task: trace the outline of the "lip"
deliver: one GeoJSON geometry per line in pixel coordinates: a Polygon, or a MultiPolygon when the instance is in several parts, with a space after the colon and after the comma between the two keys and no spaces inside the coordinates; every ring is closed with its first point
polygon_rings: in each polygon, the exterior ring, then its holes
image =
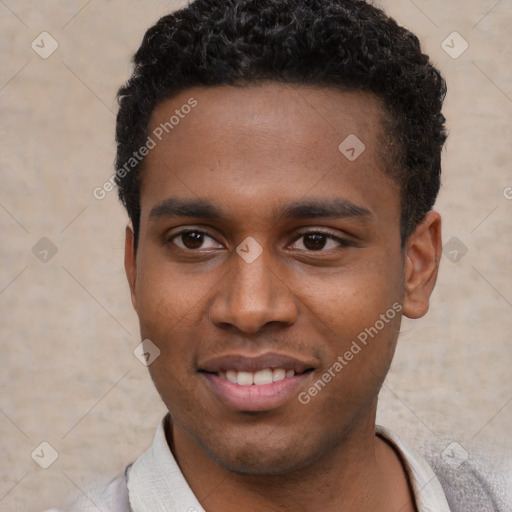
{"type": "Polygon", "coordinates": [[[267,411],[275,409],[297,395],[305,380],[309,378],[313,374],[312,370],[307,372],[283,379],[284,380],[263,385],[253,385],[245,386],[236,384],[220,377],[214,373],[200,373],[205,380],[208,387],[220,401],[235,411],[245,412],[267,411]]]}
{"type": "Polygon", "coordinates": [[[311,377],[318,365],[316,361],[273,352],[266,352],[258,354],[226,354],[202,361],[198,365],[199,373],[204,379],[209,390],[223,403],[235,411],[267,411],[277,408],[297,395],[305,380],[311,377]],[[269,368],[274,369],[294,370],[295,375],[276,382],[263,385],[256,385],[242,386],[219,377],[218,372],[231,370],[238,371],[255,372],[269,368]]]}
{"type": "Polygon", "coordinates": [[[270,352],[255,354],[227,354],[209,359],[198,363],[199,370],[210,373],[217,373],[220,371],[226,371],[230,370],[251,372],[255,372],[266,369],[276,369],[281,368],[287,370],[294,370],[296,374],[301,374],[309,369],[315,369],[317,365],[314,361],[310,361],[297,358],[288,355],[270,352]]]}

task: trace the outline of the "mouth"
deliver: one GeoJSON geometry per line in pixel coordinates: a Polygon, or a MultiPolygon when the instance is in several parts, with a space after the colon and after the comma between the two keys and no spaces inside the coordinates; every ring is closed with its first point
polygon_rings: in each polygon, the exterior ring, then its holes
{"type": "Polygon", "coordinates": [[[311,368],[300,372],[296,373],[294,369],[276,368],[277,369],[267,368],[253,372],[232,370],[234,369],[223,371],[221,370],[215,373],[211,372],[206,373],[211,373],[222,379],[241,386],[262,386],[282,381],[287,378],[292,378],[296,375],[301,375],[313,370],[311,368]]]}
{"type": "Polygon", "coordinates": [[[199,365],[199,373],[203,375],[210,391],[225,405],[237,411],[262,411],[274,409],[280,406],[297,394],[306,379],[313,373],[317,366],[315,361],[309,361],[283,355],[266,353],[262,355],[250,357],[241,355],[228,355],[209,360],[199,365]]]}

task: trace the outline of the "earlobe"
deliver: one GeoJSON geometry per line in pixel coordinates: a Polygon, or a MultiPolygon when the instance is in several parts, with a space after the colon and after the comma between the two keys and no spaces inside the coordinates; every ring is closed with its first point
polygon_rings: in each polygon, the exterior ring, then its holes
{"type": "Polygon", "coordinates": [[[422,317],[427,313],[429,306],[429,298],[434,289],[437,278],[442,249],[441,232],[441,218],[438,212],[430,211],[411,235],[407,243],[404,273],[405,273],[405,293],[403,307],[404,316],[415,319],[422,317]]]}
{"type": "Polygon", "coordinates": [[[134,241],[134,232],[131,223],[129,223],[125,232],[125,253],[124,260],[125,270],[130,290],[133,307],[137,312],[136,291],[136,255],[134,241]]]}

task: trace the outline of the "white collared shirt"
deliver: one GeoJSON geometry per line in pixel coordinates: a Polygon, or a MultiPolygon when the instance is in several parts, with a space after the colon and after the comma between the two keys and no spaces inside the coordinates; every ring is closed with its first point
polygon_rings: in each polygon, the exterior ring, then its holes
{"type": "MultiPolygon", "coordinates": [[[[89,492],[70,508],[61,511],[78,512],[98,512],[98,508],[103,512],[205,512],[184,477],[167,443],[164,428],[165,417],[157,428],[152,446],[127,469],[127,475],[121,474],[105,486],[89,492]]],[[[376,433],[390,442],[402,458],[412,486],[418,512],[451,512],[440,482],[427,462],[417,452],[406,445],[396,434],[381,426],[376,426],[376,433]]],[[[45,512],[60,512],[53,509],[45,512]]]]}

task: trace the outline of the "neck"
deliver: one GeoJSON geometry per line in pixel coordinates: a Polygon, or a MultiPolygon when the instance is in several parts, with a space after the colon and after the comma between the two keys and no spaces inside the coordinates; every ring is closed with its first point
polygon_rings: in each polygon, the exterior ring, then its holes
{"type": "Polygon", "coordinates": [[[375,408],[372,414],[358,422],[331,451],[310,465],[285,474],[258,476],[237,474],[223,467],[216,462],[180,428],[172,425],[168,434],[168,442],[183,473],[193,491],[207,512],[232,512],[242,510],[250,512],[270,511],[290,512],[300,510],[311,512],[319,510],[330,511],[349,510],[353,512],[365,512],[369,510],[413,512],[415,508],[404,468],[396,453],[386,442],[375,436],[375,408]]]}

